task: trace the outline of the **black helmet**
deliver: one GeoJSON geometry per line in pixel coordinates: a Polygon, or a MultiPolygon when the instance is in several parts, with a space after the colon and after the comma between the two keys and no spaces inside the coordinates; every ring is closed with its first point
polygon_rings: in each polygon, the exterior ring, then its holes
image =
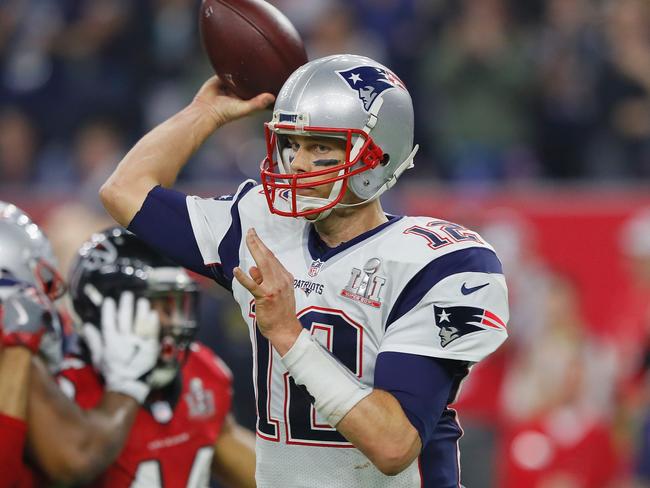
{"type": "Polygon", "coordinates": [[[132,291],[136,300],[141,297],[149,299],[152,309],[159,311],[161,330],[161,349],[159,361],[152,375],[153,387],[163,387],[175,377],[179,367],[183,364],[187,350],[197,330],[196,314],[198,305],[198,286],[184,269],[149,246],[122,227],[112,227],[94,235],[80,247],[69,274],[69,289],[74,311],[82,323],[90,323],[101,328],[101,305],[104,298],[110,297],[118,301],[123,291],[132,291]]]}

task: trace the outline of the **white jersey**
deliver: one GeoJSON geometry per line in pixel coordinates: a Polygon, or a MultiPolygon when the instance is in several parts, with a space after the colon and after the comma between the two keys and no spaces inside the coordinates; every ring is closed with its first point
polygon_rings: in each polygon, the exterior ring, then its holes
{"type": "MultiPolygon", "coordinates": [[[[373,386],[375,365],[378,354],[388,351],[474,362],[493,352],[507,337],[505,325],[508,319],[507,288],[494,250],[477,234],[455,224],[428,217],[394,217],[388,222],[334,249],[325,248],[307,220],[275,216],[269,212],[262,189],[250,181],[241,185],[236,195],[215,199],[188,197],[186,201],[194,234],[205,263],[223,267],[221,271],[232,279],[232,266],[239,265],[245,271],[255,264],[241,236],[251,227],[294,277],[297,317],[318,341],[366,385],[373,386]]],[[[318,415],[306,394],[297,387],[275,351],[256,328],[254,302],[250,293],[233,279],[232,292],[249,327],[254,351],[253,377],[258,407],[257,436],[257,482],[259,487],[369,487],[424,487],[417,460],[398,476],[386,476],[318,415]]]]}

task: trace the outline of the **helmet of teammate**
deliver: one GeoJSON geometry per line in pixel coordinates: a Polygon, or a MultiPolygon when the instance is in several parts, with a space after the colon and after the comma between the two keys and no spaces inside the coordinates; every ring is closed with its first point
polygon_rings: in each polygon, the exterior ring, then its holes
{"type": "Polygon", "coordinates": [[[65,291],[65,284],[57,270],[57,263],[49,241],[41,230],[26,213],[14,205],[0,200],[0,276],[7,274],[12,276],[17,280],[35,286],[53,300],[62,296],[65,291]]]}
{"type": "Polygon", "coordinates": [[[53,301],[61,297],[65,292],[65,283],[57,270],[57,263],[49,241],[36,223],[23,211],[11,203],[0,201],[0,277],[7,283],[13,283],[13,286],[7,288],[33,287],[36,293],[43,294],[39,299],[51,310],[49,323],[45,333],[42,337],[39,350],[49,369],[54,372],[59,368],[63,357],[62,343],[63,337],[63,326],[53,301]]]}
{"type": "Polygon", "coordinates": [[[101,307],[104,298],[113,298],[117,302],[124,291],[131,291],[136,299],[143,297],[149,300],[152,308],[158,312],[160,323],[161,353],[149,381],[153,388],[162,388],[173,380],[184,363],[188,350],[197,330],[198,286],[184,269],[156,251],[122,227],[113,227],[96,234],[81,246],[71,267],[69,279],[69,291],[74,311],[82,323],[89,323],[101,328],[101,307]]]}
{"type": "Polygon", "coordinates": [[[418,147],[413,147],[414,116],[411,98],[403,82],[388,68],[367,57],[344,54],[325,57],[309,62],[294,72],[284,84],[275,103],[272,120],[265,124],[267,155],[261,166],[261,180],[270,210],[279,215],[296,217],[312,215],[311,220],[323,219],[336,207],[360,205],[378,198],[382,193],[392,187],[403,172],[413,166],[413,159],[418,147]],[[335,137],[346,141],[346,159],[341,164],[310,172],[292,173],[287,151],[287,136],[335,137]],[[327,198],[310,197],[296,194],[298,189],[331,184],[332,188],[327,198]],[[361,201],[353,203],[342,203],[343,197],[348,189],[361,201]],[[315,177],[324,178],[317,183],[307,180],[315,177]]]}

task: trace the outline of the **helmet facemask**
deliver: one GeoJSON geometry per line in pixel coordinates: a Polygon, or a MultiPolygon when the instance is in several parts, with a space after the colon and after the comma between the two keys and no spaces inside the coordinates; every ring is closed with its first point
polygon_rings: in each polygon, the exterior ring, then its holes
{"type": "Polygon", "coordinates": [[[261,165],[261,181],[269,207],[273,213],[284,216],[297,217],[307,217],[312,221],[323,219],[337,206],[347,206],[342,201],[348,189],[348,178],[378,167],[384,160],[384,154],[382,150],[364,130],[353,128],[341,128],[319,127],[293,123],[277,122],[286,119],[297,121],[305,120],[306,116],[275,113],[273,121],[265,124],[267,155],[261,165]],[[287,137],[292,135],[301,136],[315,136],[345,140],[345,160],[340,164],[315,171],[297,173],[293,171],[285,150],[287,137]],[[299,195],[298,190],[302,188],[310,188],[332,184],[329,196],[324,198],[299,195]]]}
{"type": "Polygon", "coordinates": [[[162,388],[170,383],[176,376],[187,360],[189,349],[197,330],[198,291],[192,283],[181,288],[154,289],[147,292],[145,296],[149,301],[152,309],[158,313],[160,324],[160,353],[157,363],[152,372],[149,381],[153,389],[162,388]]]}
{"type": "Polygon", "coordinates": [[[35,279],[36,284],[50,299],[54,301],[62,297],[66,291],[66,286],[65,281],[55,267],[43,258],[38,258],[30,260],[29,264],[35,279]]]}

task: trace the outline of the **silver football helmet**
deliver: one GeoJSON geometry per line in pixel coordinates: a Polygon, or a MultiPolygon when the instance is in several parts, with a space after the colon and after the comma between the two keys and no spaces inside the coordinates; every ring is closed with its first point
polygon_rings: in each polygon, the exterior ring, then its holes
{"type": "Polygon", "coordinates": [[[27,214],[14,205],[0,200],[0,276],[9,275],[15,279],[35,286],[53,300],[62,296],[65,291],[64,281],[57,270],[57,263],[49,241],[38,226],[30,218],[27,214]]]}
{"type": "Polygon", "coordinates": [[[261,166],[261,180],[271,212],[285,216],[299,217],[318,214],[312,221],[324,218],[336,207],[360,205],[378,198],[382,193],[392,187],[403,172],[413,166],[413,159],[419,146],[413,147],[414,118],[411,98],[402,81],[386,67],[367,57],[344,54],[330,56],[311,61],[294,72],[284,84],[275,103],[272,120],[265,124],[267,155],[261,166]],[[332,137],[346,140],[346,160],[341,164],[318,171],[293,173],[284,150],[287,146],[286,139],[289,135],[332,137]],[[296,189],[314,187],[313,181],[306,183],[306,178],[323,177],[317,185],[333,185],[328,198],[320,198],[298,195],[296,189]],[[342,199],[348,189],[362,201],[356,203],[341,203],[342,199]]]}
{"type": "Polygon", "coordinates": [[[55,372],[62,360],[62,343],[63,327],[53,302],[65,293],[65,283],[57,270],[57,263],[49,241],[37,225],[31,220],[27,214],[14,205],[0,200],[0,279],[6,279],[10,282],[32,286],[45,295],[51,301],[52,315],[52,322],[41,340],[40,351],[50,369],[55,372]]]}

